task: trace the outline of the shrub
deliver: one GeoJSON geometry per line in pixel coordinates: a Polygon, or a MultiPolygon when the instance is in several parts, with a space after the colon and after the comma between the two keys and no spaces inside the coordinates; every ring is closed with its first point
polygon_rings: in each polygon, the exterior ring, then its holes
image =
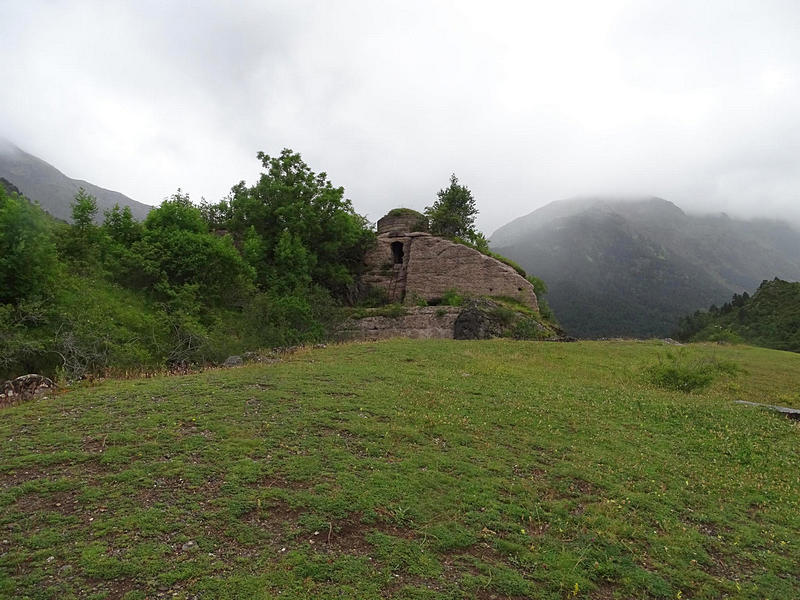
{"type": "Polygon", "coordinates": [[[289,346],[303,343],[320,341],[324,338],[329,328],[331,315],[335,314],[336,305],[327,290],[318,286],[308,288],[298,288],[291,293],[281,294],[266,292],[255,295],[244,310],[244,321],[248,329],[246,338],[251,346],[262,347],[289,346]]]}
{"type": "Polygon", "coordinates": [[[687,393],[708,387],[719,374],[735,375],[739,371],[739,367],[731,361],[721,361],[714,357],[700,357],[681,351],[676,353],[668,352],[653,365],[649,366],[646,370],[649,382],[658,387],[687,393]]]}
{"type": "Polygon", "coordinates": [[[40,208],[15,194],[7,194],[0,184],[0,303],[15,303],[27,298],[46,297],[56,276],[58,267],[56,254],[46,216],[40,208]]]}
{"type": "Polygon", "coordinates": [[[465,297],[455,290],[451,289],[445,292],[442,297],[440,305],[453,306],[460,306],[464,304],[465,297]]]}
{"type": "Polygon", "coordinates": [[[365,287],[357,294],[357,298],[354,304],[359,307],[374,307],[383,306],[389,304],[389,296],[387,292],[384,288],[376,286],[370,284],[365,287]]]}
{"type": "Polygon", "coordinates": [[[518,313],[512,309],[504,306],[496,306],[490,310],[491,316],[505,327],[508,327],[514,323],[517,319],[518,313]]]}
{"type": "Polygon", "coordinates": [[[522,340],[531,339],[542,339],[545,335],[546,330],[542,326],[537,320],[531,317],[527,317],[519,320],[513,327],[511,333],[513,338],[522,340]]]}

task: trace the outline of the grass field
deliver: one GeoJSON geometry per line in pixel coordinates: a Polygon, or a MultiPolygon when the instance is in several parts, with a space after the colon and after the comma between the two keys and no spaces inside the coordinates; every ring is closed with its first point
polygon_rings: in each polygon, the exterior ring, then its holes
{"type": "Polygon", "coordinates": [[[275,364],[211,371],[194,375],[85,384],[59,396],[2,409],[0,419],[0,598],[398,598],[423,600],[469,598],[709,598],[797,599],[800,592],[800,424],[767,411],[732,403],[738,399],[800,407],[800,355],[746,347],[701,345],[675,349],[658,342],[584,342],[568,344],[506,341],[471,342],[398,340],[300,351],[275,364]],[[670,362],[676,355],[683,360],[714,359],[739,368],[720,370],[707,388],[691,393],[663,389],[652,383],[651,366],[670,362]]]}

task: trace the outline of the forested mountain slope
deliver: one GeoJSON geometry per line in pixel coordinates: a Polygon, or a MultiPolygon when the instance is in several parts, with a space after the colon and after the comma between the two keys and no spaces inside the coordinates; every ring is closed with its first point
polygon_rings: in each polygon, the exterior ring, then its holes
{"type": "Polygon", "coordinates": [[[789,282],[776,279],[770,281],[764,281],[751,297],[746,291],[743,295],[735,294],[731,300],[719,307],[712,305],[708,311],[699,311],[681,320],[676,336],[685,341],[705,340],[718,341],[741,341],[751,344],[770,348],[800,352],[800,282],[789,282]]]}
{"type": "Polygon", "coordinates": [[[560,322],[570,334],[585,337],[628,336],[668,336],[682,316],[715,303],[722,304],[733,294],[756,288],[762,280],[776,278],[800,280],[800,232],[784,222],[766,220],[746,221],[733,219],[723,214],[710,216],[688,215],[672,203],[662,199],[651,197],[642,199],[582,198],[554,202],[497,230],[491,237],[492,249],[507,256],[546,281],[549,289],[548,300],[560,322]]]}

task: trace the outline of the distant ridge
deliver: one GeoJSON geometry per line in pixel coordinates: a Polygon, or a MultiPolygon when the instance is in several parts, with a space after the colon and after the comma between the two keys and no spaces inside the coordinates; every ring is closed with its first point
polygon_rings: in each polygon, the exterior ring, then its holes
{"type": "Polygon", "coordinates": [[[134,217],[139,220],[143,220],[152,207],[134,200],[118,192],[102,188],[86,181],[69,178],[47,162],[25,152],[7,140],[0,139],[0,176],[15,186],[28,198],[39,203],[42,208],[54,217],[64,220],[70,220],[71,212],[70,204],[78,190],[82,187],[97,199],[98,209],[98,219],[102,220],[104,210],[111,209],[116,203],[122,207],[129,206],[134,217]]]}
{"type": "Polygon", "coordinates": [[[800,233],[786,222],[765,220],[743,221],[723,215],[689,216],[673,203],[657,197],[622,198],[604,197],[580,197],[551,203],[500,228],[490,238],[492,249],[516,261],[530,273],[542,278],[549,287],[547,299],[560,322],[569,334],[581,337],[645,337],[670,335],[681,317],[715,303],[722,304],[735,293],[753,292],[763,280],[776,277],[792,281],[800,280],[800,233]]]}

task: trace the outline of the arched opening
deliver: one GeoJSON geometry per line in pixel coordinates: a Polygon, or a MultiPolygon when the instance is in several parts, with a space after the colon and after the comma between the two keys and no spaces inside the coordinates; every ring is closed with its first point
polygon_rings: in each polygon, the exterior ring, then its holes
{"type": "Polygon", "coordinates": [[[398,264],[403,264],[404,256],[404,246],[402,242],[394,242],[390,244],[393,257],[393,263],[397,265],[398,264]]]}

